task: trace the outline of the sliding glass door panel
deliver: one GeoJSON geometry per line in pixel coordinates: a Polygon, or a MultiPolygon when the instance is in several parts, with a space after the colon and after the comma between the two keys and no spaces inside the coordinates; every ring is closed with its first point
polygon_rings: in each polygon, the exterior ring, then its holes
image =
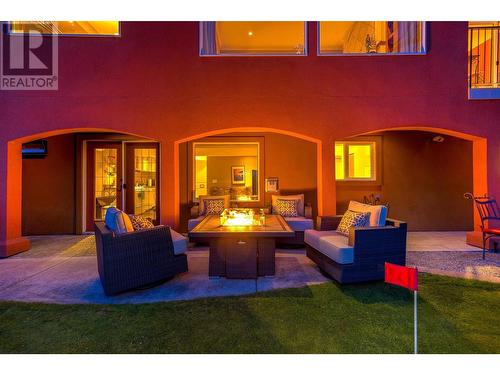
{"type": "Polygon", "coordinates": [[[87,147],[87,202],[86,231],[94,231],[94,221],[99,221],[104,220],[106,210],[110,207],[122,208],[122,147],[121,143],[103,142],[88,142],[87,147]]]}
{"type": "Polygon", "coordinates": [[[126,143],[126,212],[136,215],[151,219],[156,225],[159,221],[159,151],[158,144],[154,143],[126,143]]]}

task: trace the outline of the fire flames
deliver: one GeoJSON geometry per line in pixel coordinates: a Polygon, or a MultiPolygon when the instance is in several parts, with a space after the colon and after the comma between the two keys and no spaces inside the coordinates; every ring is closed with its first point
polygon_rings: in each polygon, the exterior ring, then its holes
{"type": "Polygon", "coordinates": [[[220,216],[220,224],[223,226],[244,226],[263,225],[264,223],[265,217],[262,212],[260,215],[256,215],[253,209],[225,209],[220,216]]]}

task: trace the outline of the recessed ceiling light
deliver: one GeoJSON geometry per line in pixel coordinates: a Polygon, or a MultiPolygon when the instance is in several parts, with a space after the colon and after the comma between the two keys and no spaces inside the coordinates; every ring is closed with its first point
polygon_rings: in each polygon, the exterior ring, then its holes
{"type": "Polygon", "coordinates": [[[253,32],[251,31],[249,31],[248,34],[248,36],[253,36],[253,32]]]}
{"type": "Polygon", "coordinates": [[[435,135],[437,136],[434,136],[432,140],[435,142],[440,143],[442,143],[444,141],[444,137],[439,135],[435,135]]]}

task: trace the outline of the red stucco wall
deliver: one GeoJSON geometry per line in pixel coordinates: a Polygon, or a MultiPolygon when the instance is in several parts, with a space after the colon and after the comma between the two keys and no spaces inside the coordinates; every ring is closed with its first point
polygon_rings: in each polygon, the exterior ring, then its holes
{"type": "Polygon", "coordinates": [[[75,136],[71,134],[66,134],[48,138],[48,155],[42,159],[23,159],[22,168],[22,231],[24,235],[57,234],[70,234],[75,233],[75,219],[76,215],[75,198],[75,136]]]}
{"type": "MultiPolygon", "coordinates": [[[[491,193],[500,196],[500,138],[499,133],[500,101],[468,101],[467,96],[467,22],[433,22],[428,24],[428,54],[420,56],[315,57],[316,23],[309,23],[310,57],[219,57],[204,58],[198,57],[198,24],[194,22],[168,23],[136,23],[124,22],[120,38],[94,38],[60,37],[59,42],[59,90],[54,92],[0,92],[0,241],[4,242],[18,235],[20,203],[8,203],[8,195],[21,196],[13,191],[15,184],[6,185],[8,141],[49,131],[79,128],[106,129],[138,134],[162,141],[162,221],[173,223],[178,212],[177,155],[175,142],[201,133],[228,128],[271,128],[305,135],[320,141],[318,160],[322,173],[317,194],[322,197],[318,207],[326,214],[335,211],[335,186],[333,178],[333,140],[369,131],[403,127],[422,127],[437,128],[487,138],[487,186],[491,193]]],[[[11,160],[10,169],[20,168],[20,160],[11,160]]],[[[475,165],[475,175],[485,175],[481,165],[475,165]]]]}

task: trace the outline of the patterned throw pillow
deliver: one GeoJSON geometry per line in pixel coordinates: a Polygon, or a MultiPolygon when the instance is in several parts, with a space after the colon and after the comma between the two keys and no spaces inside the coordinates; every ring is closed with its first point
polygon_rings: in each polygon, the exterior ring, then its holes
{"type": "Polygon", "coordinates": [[[148,228],[152,228],[155,226],[154,225],[150,219],[143,217],[139,215],[129,215],[134,230],[138,230],[148,228]]]}
{"type": "Polygon", "coordinates": [[[277,213],[280,215],[284,217],[295,217],[299,216],[298,213],[298,200],[282,199],[277,199],[276,204],[277,213]]]}
{"type": "Polygon", "coordinates": [[[224,204],[224,199],[205,199],[204,201],[206,214],[209,215],[217,215],[221,214],[225,207],[224,204]]]}
{"type": "Polygon", "coordinates": [[[347,210],[343,216],[337,229],[337,232],[346,236],[349,236],[349,227],[359,227],[368,226],[369,224],[370,212],[358,212],[347,210]]]}

